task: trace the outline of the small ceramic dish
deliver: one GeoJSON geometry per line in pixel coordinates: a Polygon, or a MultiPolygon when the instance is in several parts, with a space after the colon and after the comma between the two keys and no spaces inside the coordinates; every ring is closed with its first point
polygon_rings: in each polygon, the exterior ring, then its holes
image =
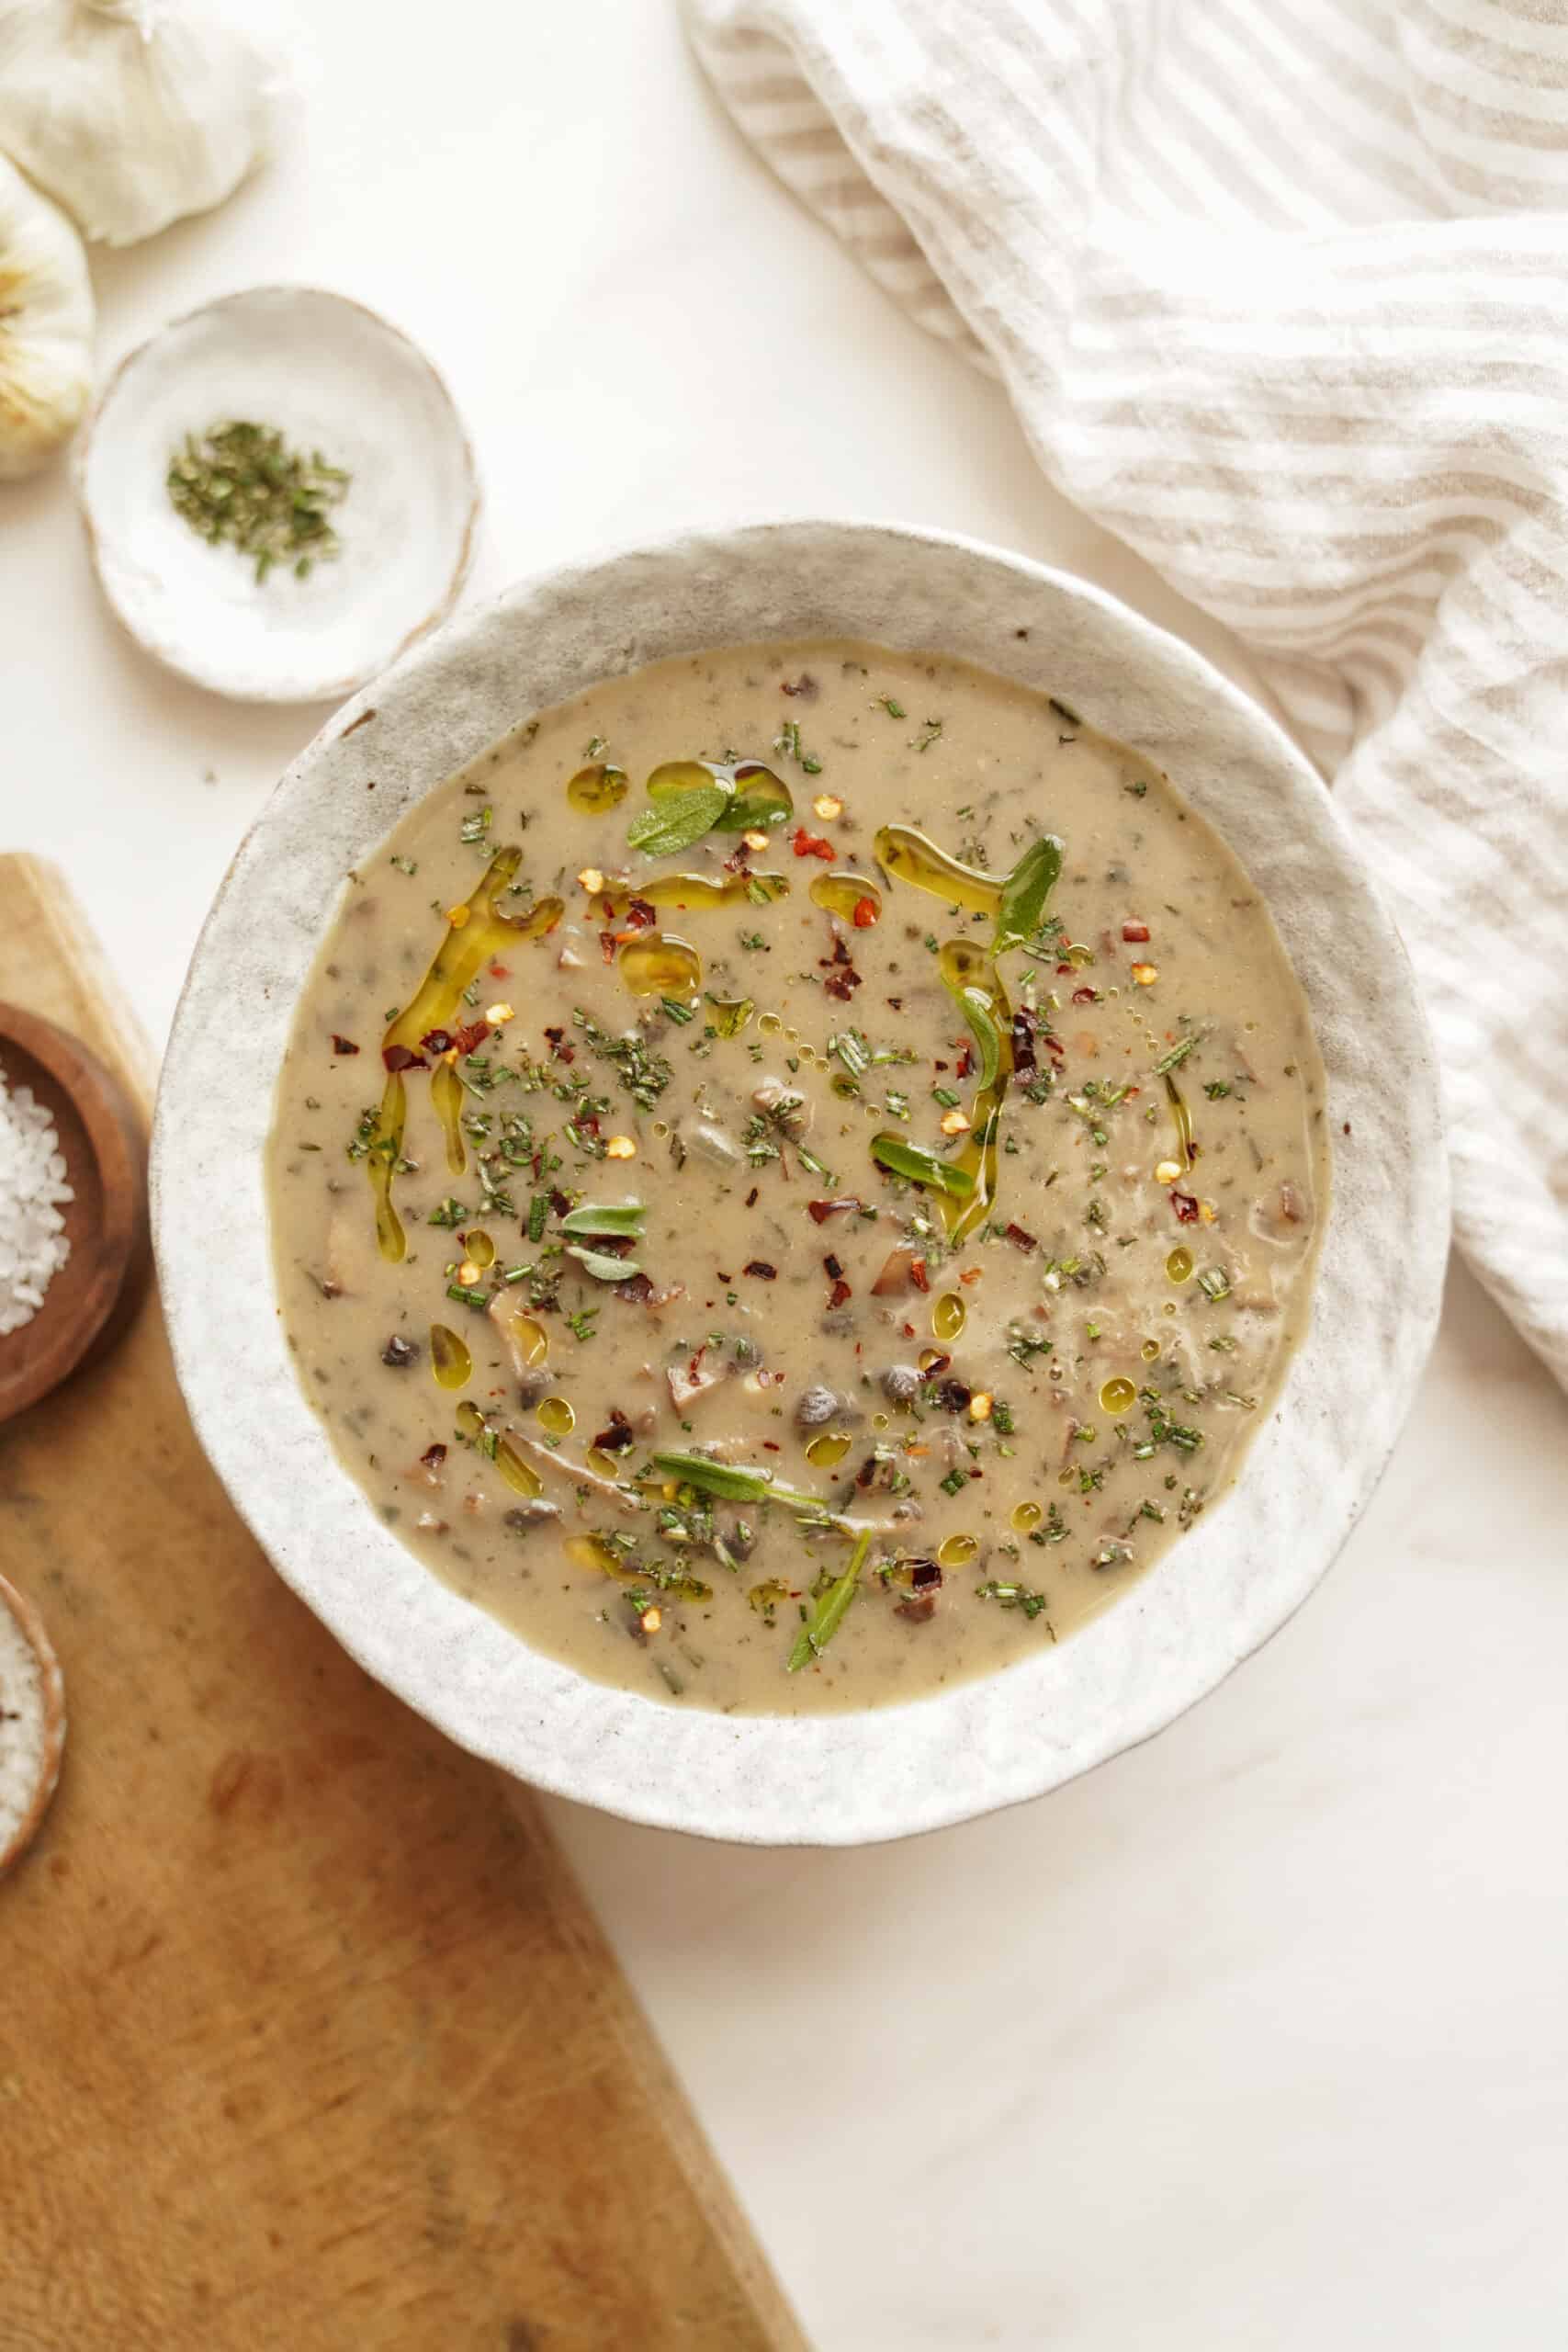
{"type": "Polygon", "coordinates": [[[358,303],[311,287],[274,286],[226,297],[173,323],[130,356],[108,381],[80,447],[76,478],[94,560],[107,600],[124,628],[164,663],[198,684],[240,700],[288,702],[343,697],[434,628],[450,612],[471,564],[480,498],[472,453],[446,384],[404,335],[358,303]],[[278,427],[290,448],[320,453],[352,479],[333,517],[342,551],[299,578],[282,565],[258,582],[254,562],[231,545],[208,543],[175,511],[166,487],[170,462],[187,439],[235,420],[278,427]]]}
{"type": "Polygon", "coordinates": [[[17,1330],[0,1336],[0,1424],[42,1399],[84,1360],[105,1331],[123,1296],[139,1243],[144,1246],[146,1206],[145,1154],[141,1125],[120,1086],[96,1057],[61,1028],[19,1008],[0,1002],[0,1064],[12,1089],[26,1087],[50,1114],[74,1197],[62,1209],[70,1254],[45,1291],[41,1306],[17,1330]]]}
{"type": "Polygon", "coordinates": [[[59,1781],[67,1731],[63,1676],[39,1616],[25,1598],[0,1575],[0,1881],[17,1863],[35,1838],[49,1809],[59,1781]]]}
{"type": "Polygon", "coordinates": [[[462,1744],[543,1787],[644,1822],[749,1841],[854,1844],[937,1826],[1042,1792],[1168,1724],[1280,1626],[1324,1574],[1373,1489],[1406,1411],[1436,1325],[1449,1232],[1447,1176],[1432,1055],[1403,946],[1320,780],[1269,719],[1194,653],[1085,584],[974,542],[886,526],[798,522],[676,539],[540,575],[444,632],[341,714],[295,763],[238,854],[199,941],[164,1067],[153,1150],[155,1230],[175,1357],[201,1441],[276,1567],[365,1667],[462,1744]],[[1311,1326],[1235,1486],[1123,1599],[1079,1633],[992,1676],[905,1705],[789,1720],[686,1712],[590,1681],[535,1651],[434,1577],[396,1539],[338,1462],[299,1385],[282,1334],[271,1264],[262,1158],[276,1075],[299,994],[345,874],[425,792],[526,715],[633,666],[728,642],[806,635],[856,637],[964,658],[1050,693],[1156,760],[1228,840],[1267,900],[1308,997],[1327,1075],[1334,1177],[1311,1326]]]}

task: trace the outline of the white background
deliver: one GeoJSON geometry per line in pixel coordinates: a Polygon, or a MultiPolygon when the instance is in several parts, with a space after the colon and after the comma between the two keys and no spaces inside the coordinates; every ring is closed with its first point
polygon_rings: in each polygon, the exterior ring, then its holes
{"type": "MultiPolygon", "coordinates": [[[[1438,1353],[1382,1491],[1327,1584],[1259,1659],[1162,1738],[1033,1807],[899,1848],[836,1855],[738,1852],[639,1830],[558,1804],[549,1809],[821,2352],[1041,2346],[1055,2352],[1321,2352],[1324,2346],[1560,2352],[1568,2335],[1568,1409],[1467,1276],[1456,1272],[1438,1353]]],[[[224,211],[96,265],[104,368],[166,319],[215,294],[280,277],[326,283],[385,310],[430,350],[468,416],[487,482],[488,528],[474,592],[602,543],[744,514],[858,514],[958,527],[1084,571],[1247,676],[1225,638],[1043,485],[999,394],[895,313],[742,149],[690,65],[665,0],[572,0],[570,6],[320,0],[310,14],[319,64],[287,153],[224,211]]],[[[148,1027],[162,1039],[202,912],[248,820],[325,713],[233,708],[160,674],[118,636],[96,598],[64,474],[0,494],[0,846],[39,848],[64,864],[148,1027]]]]}

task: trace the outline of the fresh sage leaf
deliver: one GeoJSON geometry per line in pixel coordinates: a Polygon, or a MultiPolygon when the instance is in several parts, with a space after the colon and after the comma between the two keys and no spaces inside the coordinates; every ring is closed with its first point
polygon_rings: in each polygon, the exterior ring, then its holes
{"type": "Polygon", "coordinates": [[[687,791],[675,793],[637,815],[627,829],[628,845],[650,856],[661,856],[686,850],[712,830],[728,805],[729,795],[715,783],[687,791]]]}
{"type": "Polygon", "coordinates": [[[679,797],[694,789],[717,788],[728,798],[734,788],[729,773],[700,759],[663,763],[649,774],[646,787],[649,799],[659,801],[679,797]]]}
{"type": "Polygon", "coordinates": [[[841,1623],[858,1592],[860,1577],[872,1536],[867,1531],[857,1539],[847,1567],[820,1598],[793,1646],[787,1663],[787,1672],[799,1671],[819,1655],[841,1623]]]}
{"type": "Polygon", "coordinates": [[[970,1171],[942,1159],[936,1155],[886,1131],[871,1138],[870,1150],[874,1160],[890,1171],[919,1184],[930,1186],[957,1197],[965,1197],[974,1191],[975,1178],[970,1171]]]}
{"type": "Polygon", "coordinates": [[[954,992],[956,1001],[979,1050],[979,1085],[983,1091],[993,1087],[998,1074],[1001,1050],[1000,1033],[992,1011],[992,1002],[985,991],[974,986],[964,986],[954,992]]]}
{"type": "Polygon", "coordinates": [[[1046,834],[1032,843],[1019,859],[1001,885],[1000,903],[998,909],[994,945],[998,953],[1031,939],[1043,921],[1049,897],[1060,875],[1065,845],[1057,836],[1046,834]]]}
{"type": "Polygon", "coordinates": [[[573,1236],[608,1235],[640,1238],[647,1210],[640,1202],[628,1202],[616,1204],[581,1204],[560,1219],[562,1231],[573,1236]]]}
{"type": "Polygon", "coordinates": [[[580,1264],[584,1272],[595,1279],[606,1283],[623,1281],[643,1271],[634,1259],[618,1257],[597,1251],[581,1243],[567,1244],[567,1253],[580,1264]]]}

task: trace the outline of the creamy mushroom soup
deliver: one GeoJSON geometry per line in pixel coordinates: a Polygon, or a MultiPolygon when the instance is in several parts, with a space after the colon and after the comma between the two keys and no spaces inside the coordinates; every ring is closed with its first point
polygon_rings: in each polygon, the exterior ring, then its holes
{"type": "Polygon", "coordinates": [[[535,1646],[590,1676],[683,1707],[791,1713],[909,1699],[1037,1653],[1114,1602],[1231,1485],[1304,1324],[1327,1178],[1323,1075],[1303,998],[1268,914],[1235,859],[1157,770],[1059,704],[966,665],[857,643],[746,645],[645,668],[529,719],[466,771],[437,786],[347,881],[299,1006],[277,1092],[268,1171],[281,1315],[306,1392],[379,1516],[430,1569],[535,1646]]]}

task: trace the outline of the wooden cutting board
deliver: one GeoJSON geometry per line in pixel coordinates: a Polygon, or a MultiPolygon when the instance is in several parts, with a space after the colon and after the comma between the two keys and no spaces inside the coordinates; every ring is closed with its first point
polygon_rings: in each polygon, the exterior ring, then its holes
{"type": "MultiPolygon", "coordinates": [[[[117,1341],[51,1397],[0,1431],[0,1566],[41,1608],[65,1669],[71,1730],[62,1785],[37,1845],[0,1890],[0,2343],[6,2352],[378,2352],[379,2346],[449,2352],[750,2352],[805,2344],[636,2005],[536,1810],[367,1679],[271,1572],[199,1453],[178,1395],[153,1285],[147,1279],[117,1341]]],[[[0,993],[81,1036],[148,1103],[152,1060],[56,870],[26,857],[0,856],[0,993]]]]}

